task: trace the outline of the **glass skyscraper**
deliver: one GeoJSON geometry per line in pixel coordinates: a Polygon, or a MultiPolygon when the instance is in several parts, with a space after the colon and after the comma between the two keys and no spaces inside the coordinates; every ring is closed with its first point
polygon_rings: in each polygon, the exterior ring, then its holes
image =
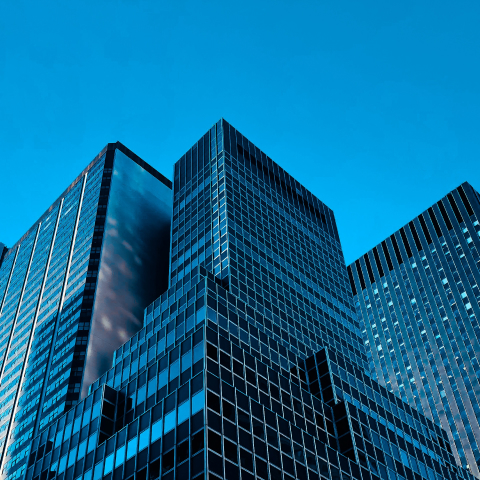
{"type": "Polygon", "coordinates": [[[69,480],[166,479],[290,480],[351,479],[444,479],[471,478],[467,471],[457,468],[444,431],[370,378],[359,324],[356,319],[350,284],[332,211],[224,120],[213,126],[174,166],[169,288],[144,310],[144,327],[115,352],[112,367],[91,385],[86,398],[33,439],[26,472],[27,480],[53,478],[69,480]]]}
{"type": "Polygon", "coordinates": [[[480,238],[480,196],[468,183],[464,183],[348,267],[368,357],[370,371],[373,378],[445,429],[457,461],[479,478],[480,403],[480,325],[480,289],[480,238]]]}
{"type": "Polygon", "coordinates": [[[118,142],[108,145],[88,166],[19,241],[4,254],[0,269],[0,457],[2,478],[18,478],[24,472],[32,438],[62,414],[76,404],[91,383],[109,368],[114,351],[142,327],[144,306],[161,293],[168,285],[168,261],[171,215],[171,182],[118,142]]]}

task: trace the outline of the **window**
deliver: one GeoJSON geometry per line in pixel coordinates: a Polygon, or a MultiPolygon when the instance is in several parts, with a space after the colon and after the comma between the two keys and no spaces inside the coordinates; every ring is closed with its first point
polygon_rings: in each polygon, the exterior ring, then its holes
{"type": "Polygon", "coordinates": [[[115,468],[117,468],[122,462],[123,464],[125,453],[125,445],[124,445],[117,449],[115,461],[115,468]]]}
{"type": "Polygon", "coordinates": [[[129,459],[137,453],[137,438],[136,436],[129,441],[128,440],[127,449],[127,460],[129,459]]]}
{"type": "Polygon", "coordinates": [[[196,414],[198,412],[204,408],[205,401],[204,392],[203,390],[192,396],[192,415],[196,414]]]}
{"type": "Polygon", "coordinates": [[[162,436],[162,433],[163,419],[160,419],[160,420],[153,424],[152,427],[151,441],[154,442],[162,436]]]}
{"type": "Polygon", "coordinates": [[[189,418],[190,414],[190,400],[187,400],[178,407],[178,424],[180,424],[188,418],[189,418]]]}
{"type": "Polygon", "coordinates": [[[176,422],[176,412],[174,409],[173,411],[169,413],[165,416],[164,423],[164,433],[167,433],[175,428],[176,422]]]}
{"type": "Polygon", "coordinates": [[[139,438],[139,451],[141,451],[149,445],[150,430],[148,427],[147,429],[141,432],[139,438]]]}
{"type": "Polygon", "coordinates": [[[105,460],[104,471],[104,475],[108,474],[109,473],[113,470],[113,453],[109,455],[108,455],[105,460]]]}

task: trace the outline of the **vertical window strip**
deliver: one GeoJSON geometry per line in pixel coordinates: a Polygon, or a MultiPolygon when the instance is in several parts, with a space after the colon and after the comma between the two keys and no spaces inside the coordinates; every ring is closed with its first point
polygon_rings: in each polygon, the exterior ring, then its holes
{"type": "Polygon", "coordinates": [[[378,251],[378,247],[373,248],[373,252],[378,273],[379,272],[379,277],[384,277],[384,272],[383,267],[381,263],[380,257],[378,251]]]}
{"type": "Polygon", "coordinates": [[[391,239],[395,254],[399,265],[403,263],[403,259],[402,259],[400,251],[395,235],[393,235],[389,238],[391,239]]]}
{"type": "Polygon", "coordinates": [[[417,218],[419,218],[420,224],[425,237],[428,245],[429,243],[429,246],[432,242],[433,241],[430,235],[430,233],[425,221],[423,214],[422,214],[417,218]]]}
{"type": "Polygon", "coordinates": [[[438,237],[440,237],[443,235],[436,217],[432,207],[431,206],[428,210],[429,215],[435,230],[438,237]]]}
{"type": "Polygon", "coordinates": [[[382,241],[382,244],[381,242],[383,252],[386,259],[389,270],[390,271],[394,270],[393,264],[391,259],[389,251],[387,246],[386,241],[382,241]]]}
{"type": "Polygon", "coordinates": [[[400,230],[400,234],[403,241],[404,246],[406,250],[409,259],[410,258],[413,256],[413,253],[410,247],[406,233],[404,228],[401,228],[400,230]]]}
{"type": "Polygon", "coordinates": [[[461,185],[457,190],[466,209],[469,216],[474,215],[474,212],[472,207],[467,197],[464,189],[461,185]]]}
{"type": "Polygon", "coordinates": [[[449,231],[453,229],[453,226],[448,215],[442,200],[440,200],[437,204],[439,208],[444,221],[449,231]]]}
{"type": "Polygon", "coordinates": [[[371,284],[375,283],[375,279],[373,273],[373,271],[371,265],[370,260],[367,253],[364,257],[367,270],[368,274],[371,284]]]}
{"type": "Polygon", "coordinates": [[[358,295],[357,294],[356,286],[355,284],[351,265],[350,264],[347,268],[349,278],[352,291],[354,296],[358,295]]]}
{"type": "Polygon", "coordinates": [[[366,287],[365,281],[363,275],[361,268],[360,261],[358,260],[357,259],[355,263],[357,271],[357,272],[360,282],[362,290],[364,290],[366,287]]]}
{"type": "Polygon", "coordinates": [[[423,248],[419,237],[414,223],[412,220],[409,224],[410,229],[416,245],[418,251],[424,250],[423,249],[423,248]]]}
{"type": "Polygon", "coordinates": [[[447,195],[447,197],[449,202],[455,215],[456,219],[458,223],[462,223],[464,221],[459,209],[452,194],[451,193],[447,195]]]}

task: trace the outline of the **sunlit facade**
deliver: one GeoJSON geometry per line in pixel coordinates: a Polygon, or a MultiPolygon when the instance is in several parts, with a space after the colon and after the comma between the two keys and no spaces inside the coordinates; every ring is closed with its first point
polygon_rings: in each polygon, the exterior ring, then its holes
{"type": "Polygon", "coordinates": [[[464,183],[380,244],[349,266],[356,302],[357,313],[361,322],[372,377],[428,417],[444,428],[458,462],[479,477],[480,407],[480,327],[478,321],[480,317],[480,254],[479,195],[468,183],[464,183]]]}

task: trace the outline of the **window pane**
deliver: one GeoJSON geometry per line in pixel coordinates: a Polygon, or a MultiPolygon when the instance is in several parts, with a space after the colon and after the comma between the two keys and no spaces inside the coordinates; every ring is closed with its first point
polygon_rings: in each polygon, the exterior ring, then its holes
{"type": "Polygon", "coordinates": [[[175,378],[179,375],[179,360],[173,362],[170,367],[170,380],[174,379],[175,378]]]}
{"type": "Polygon", "coordinates": [[[105,475],[111,472],[113,468],[113,453],[109,455],[105,459],[104,474],[105,475]]]}
{"type": "Polygon", "coordinates": [[[136,454],[137,450],[137,437],[135,437],[128,442],[127,451],[127,460],[131,458],[132,456],[136,454]]]}
{"type": "Polygon", "coordinates": [[[158,379],[158,389],[162,388],[163,386],[167,385],[168,379],[168,369],[166,369],[161,372],[160,373],[158,379]]]}
{"type": "Polygon", "coordinates": [[[78,459],[80,459],[84,457],[86,451],[87,441],[88,440],[85,440],[79,445],[78,450],[78,459]]]}
{"type": "Polygon", "coordinates": [[[144,448],[148,447],[149,443],[150,430],[148,427],[147,429],[140,433],[139,440],[139,451],[143,450],[144,448]]]}
{"type": "Polygon", "coordinates": [[[94,480],[100,480],[102,476],[103,468],[103,463],[101,462],[95,466],[94,473],[94,480]]]}
{"type": "Polygon", "coordinates": [[[92,410],[92,420],[98,416],[100,412],[100,402],[98,402],[94,404],[92,410]]]}
{"type": "Polygon", "coordinates": [[[173,411],[166,415],[165,418],[164,429],[164,433],[166,433],[170,431],[175,428],[176,420],[176,412],[174,409],[173,411]]]}
{"type": "Polygon", "coordinates": [[[151,441],[153,442],[155,441],[162,436],[162,425],[163,423],[161,418],[160,420],[153,424],[152,427],[152,432],[151,441]]]}
{"type": "Polygon", "coordinates": [[[187,401],[181,404],[178,408],[178,424],[180,424],[188,418],[189,418],[190,414],[190,402],[188,399],[187,401]]]}
{"type": "Polygon", "coordinates": [[[192,352],[190,350],[188,353],[182,356],[182,362],[181,369],[182,373],[190,367],[192,362],[191,360],[192,356],[192,352]]]}
{"type": "Polygon", "coordinates": [[[115,468],[119,466],[122,462],[123,464],[125,453],[125,445],[124,445],[118,449],[116,453],[115,466],[115,468]]]}
{"type": "Polygon", "coordinates": [[[195,364],[198,360],[203,359],[204,354],[203,347],[203,343],[198,344],[200,345],[195,346],[194,351],[194,362],[195,364]]]}
{"type": "Polygon", "coordinates": [[[67,466],[70,467],[75,461],[75,459],[77,451],[77,447],[76,447],[70,451],[68,458],[68,462],[67,466]]]}
{"type": "Polygon", "coordinates": [[[204,392],[203,390],[193,395],[192,400],[192,415],[193,415],[204,408],[204,392]]]}
{"type": "Polygon", "coordinates": [[[96,439],[97,435],[95,434],[94,434],[90,436],[88,442],[88,453],[89,453],[95,449],[96,445],[96,439]]]}
{"type": "Polygon", "coordinates": [[[59,473],[63,472],[65,469],[67,457],[67,455],[65,455],[60,459],[59,466],[59,473]]]}
{"type": "Polygon", "coordinates": [[[145,400],[146,388],[145,384],[144,386],[139,389],[137,393],[137,395],[136,404],[138,405],[145,400]]]}

